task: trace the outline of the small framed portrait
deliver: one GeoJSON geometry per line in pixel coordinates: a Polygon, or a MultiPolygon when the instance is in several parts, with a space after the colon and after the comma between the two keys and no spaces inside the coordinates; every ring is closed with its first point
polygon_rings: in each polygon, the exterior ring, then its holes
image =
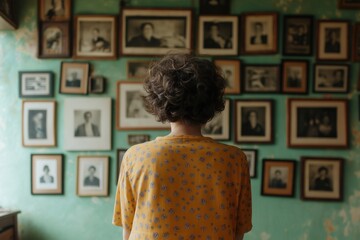
{"type": "Polygon", "coordinates": [[[98,75],[99,76],[94,76],[90,77],[89,86],[89,92],[97,94],[104,93],[106,86],[106,81],[105,77],[98,75]]]}
{"type": "Polygon", "coordinates": [[[295,179],[295,173],[296,161],[290,160],[283,160],[263,159],[262,179],[262,183],[261,194],[266,196],[289,197],[294,197],[295,179]]]}
{"type": "Polygon", "coordinates": [[[288,146],[295,148],[348,148],[348,103],[346,99],[313,99],[309,98],[307,99],[288,99],[288,116],[287,120],[288,132],[288,146]]]}
{"type": "Polygon", "coordinates": [[[78,156],[77,161],[77,181],[76,192],[78,196],[107,196],[109,189],[109,156],[78,156]]]}
{"type": "Polygon", "coordinates": [[[86,150],[90,151],[101,150],[111,150],[111,118],[112,120],[111,111],[111,98],[104,97],[106,98],[85,98],[87,99],[79,98],[68,98],[64,100],[64,149],[73,151],[78,150],[86,150]]]}
{"type": "Polygon", "coordinates": [[[39,35],[38,58],[66,58],[71,56],[70,43],[70,22],[41,22],[39,25],[39,35]]]}
{"type": "Polygon", "coordinates": [[[128,80],[132,80],[143,81],[145,78],[147,76],[149,67],[152,61],[150,60],[131,60],[127,61],[127,66],[126,70],[127,74],[127,78],[128,80]]]}
{"type": "Polygon", "coordinates": [[[19,74],[19,97],[24,98],[32,98],[53,97],[54,95],[54,76],[53,72],[41,71],[36,72],[20,71],[19,74]]]}
{"type": "Polygon", "coordinates": [[[193,14],[191,9],[163,9],[141,8],[123,8],[121,15],[121,40],[120,49],[122,55],[164,55],[170,52],[177,52],[188,53],[192,48],[192,16],[193,14]]]}
{"type": "Polygon", "coordinates": [[[146,142],[150,140],[150,135],[146,134],[129,134],[128,137],[128,144],[131,146],[142,143],[146,142]]]}
{"type": "Polygon", "coordinates": [[[88,93],[89,71],[90,67],[89,63],[71,62],[62,62],[61,65],[60,91],[60,93],[67,94],[82,94],[84,95],[88,93]]]}
{"type": "Polygon", "coordinates": [[[352,9],[360,9],[360,0],[338,0],[339,2],[339,8],[352,9]]]}
{"type": "Polygon", "coordinates": [[[117,164],[116,173],[116,184],[118,183],[120,171],[121,166],[123,158],[127,150],[128,149],[117,149],[117,162],[116,166],[117,164]]]}
{"type": "Polygon", "coordinates": [[[117,37],[116,33],[117,27],[117,17],[109,15],[78,15],[80,16],[75,16],[74,57],[78,59],[117,59],[117,37]]]}
{"type": "Polygon", "coordinates": [[[145,93],[142,82],[133,82],[119,81],[117,84],[116,114],[116,124],[117,130],[140,130],[163,129],[168,130],[170,125],[156,121],[155,117],[148,113],[145,109],[143,101],[143,97],[145,93]]]}
{"type": "Polygon", "coordinates": [[[42,101],[38,100],[30,101],[27,100],[22,102],[22,143],[24,147],[56,147],[56,101],[42,101]]]}
{"type": "Polygon", "coordinates": [[[301,172],[301,198],[304,200],[333,201],[343,201],[343,178],[344,160],[340,158],[316,157],[301,157],[301,164],[302,165],[301,172]]]}
{"type": "Polygon", "coordinates": [[[235,100],[235,141],[238,143],[271,143],[273,140],[273,123],[272,119],[273,111],[273,100],[235,100]]]}
{"type": "Polygon", "coordinates": [[[315,64],[314,67],[314,92],[319,93],[347,93],[349,88],[350,70],[350,65],[346,64],[315,64]]]}
{"type": "Polygon", "coordinates": [[[356,61],[360,61],[360,23],[356,23],[354,27],[353,34],[354,37],[353,42],[353,51],[352,49],[353,56],[353,60],[356,61]]]}
{"type": "Polygon", "coordinates": [[[214,59],[214,64],[222,70],[222,72],[223,76],[226,81],[225,95],[226,94],[240,94],[241,90],[241,61],[236,59],[216,59],[215,61],[214,59]]]}
{"type": "Polygon", "coordinates": [[[243,73],[244,74],[243,91],[247,93],[278,93],[280,90],[280,69],[279,65],[245,65],[243,73]]]}
{"type": "Polygon", "coordinates": [[[308,61],[304,60],[284,60],[282,63],[282,92],[284,93],[295,94],[307,94],[308,92],[308,71],[309,73],[308,65],[308,61]]]}
{"type": "Polygon", "coordinates": [[[31,195],[55,195],[59,194],[59,195],[63,194],[63,154],[31,154],[31,195]]]}
{"type": "Polygon", "coordinates": [[[222,15],[225,15],[230,13],[230,0],[200,0],[200,4],[199,8],[200,10],[200,14],[222,15]]]}
{"type": "Polygon", "coordinates": [[[307,15],[284,15],[283,46],[283,55],[292,56],[311,56],[313,53],[313,16],[307,15]]]}
{"type": "Polygon", "coordinates": [[[72,5],[72,1],[70,0],[40,0],[38,1],[39,11],[39,19],[43,21],[70,21],[72,9],[71,10],[72,5]]]}
{"type": "Polygon", "coordinates": [[[317,24],[317,60],[338,61],[344,61],[349,60],[350,45],[349,36],[350,38],[349,27],[349,22],[347,21],[323,20],[319,20],[317,24]]]}
{"type": "Polygon", "coordinates": [[[269,13],[247,13],[243,15],[243,19],[242,23],[245,25],[243,27],[244,31],[243,35],[244,39],[243,46],[243,52],[246,54],[273,54],[277,53],[278,49],[278,13],[267,12],[269,13]]]}
{"type": "Polygon", "coordinates": [[[231,101],[230,99],[226,99],[225,102],[225,107],[223,111],[217,114],[208,122],[203,126],[201,130],[203,135],[207,137],[210,137],[217,140],[230,140],[230,117],[231,119],[230,113],[231,105],[230,107],[231,101]]]}
{"type": "Polygon", "coordinates": [[[238,42],[238,38],[239,20],[238,16],[225,15],[221,16],[199,16],[198,24],[198,54],[203,55],[219,56],[223,55],[232,56],[237,56],[239,51],[238,42]]]}
{"type": "Polygon", "coordinates": [[[257,176],[257,150],[255,149],[241,149],[244,153],[246,156],[249,168],[250,177],[252,178],[256,178],[257,176]]]}

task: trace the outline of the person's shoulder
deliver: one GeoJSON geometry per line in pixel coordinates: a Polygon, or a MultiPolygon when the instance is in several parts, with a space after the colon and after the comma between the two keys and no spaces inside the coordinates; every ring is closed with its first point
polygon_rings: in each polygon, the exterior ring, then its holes
{"type": "Polygon", "coordinates": [[[235,156],[237,159],[238,157],[246,159],[246,157],[242,150],[236,146],[226,144],[222,143],[221,143],[214,141],[214,144],[218,145],[217,149],[218,148],[219,148],[223,151],[221,152],[225,152],[235,156]]]}

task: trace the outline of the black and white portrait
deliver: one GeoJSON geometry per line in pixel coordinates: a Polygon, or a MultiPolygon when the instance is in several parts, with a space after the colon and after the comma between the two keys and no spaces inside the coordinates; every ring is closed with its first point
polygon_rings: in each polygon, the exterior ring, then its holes
{"type": "Polygon", "coordinates": [[[333,191],[333,182],[332,177],[333,169],[333,165],[330,164],[330,165],[314,163],[313,164],[309,164],[309,175],[310,189],[308,190],[323,191],[333,191]]]}
{"type": "Polygon", "coordinates": [[[65,86],[68,88],[80,88],[81,86],[82,81],[84,77],[84,72],[82,68],[68,68],[66,74],[66,79],[65,86]]]}
{"type": "Polygon", "coordinates": [[[100,131],[101,121],[101,110],[99,109],[97,110],[75,110],[74,113],[74,126],[76,127],[74,132],[74,136],[77,137],[100,137],[101,135],[100,131]]]}
{"type": "Polygon", "coordinates": [[[127,93],[126,91],[127,111],[126,110],[127,115],[125,115],[129,118],[150,118],[151,115],[146,111],[144,105],[142,96],[143,96],[142,92],[140,91],[128,91],[127,93]]]}
{"type": "Polygon", "coordinates": [[[101,76],[94,76],[90,78],[90,92],[93,93],[103,93],[105,89],[105,78],[101,76]]]}
{"type": "Polygon", "coordinates": [[[219,113],[218,113],[208,122],[204,125],[203,126],[201,130],[203,135],[214,139],[221,140],[226,140],[230,138],[229,126],[230,122],[230,100],[226,98],[225,103],[225,107],[223,111],[219,113]]]}
{"type": "Polygon", "coordinates": [[[203,45],[206,50],[208,48],[213,49],[218,49],[220,48],[231,49],[233,45],[233,32],[232,34],[233,26],[233,22],[229,21],[230,22],[204,22],[204,29],[205,31],[204,36],[205,36],[203,45]]]}
{"type": "Polygon", "coordinates": [[[46,28],[43,33],[43,54],[61,54],[63,50],[63,45],[62,40],[63,38],[61,29],[56,27],[48,27],[50,28],[46,28]]]}
{"type": "Polygon", "coordinates": [[[252,34],[250,36],[250,44],[255,45],[266,45],[268,42],[268,31],[269,27],[267,22],[265,21],[256,21],[251,23],[252,34]]]}
{"type": "Polygon", "coordinates": [[[80,31],[79,29],[80,36],[79,41],[80,39],[80,46],[79,48],[80,52],[112,52],[111,46],[112,36],[112,22],[99,22],[83,21],[78,24],[80,24],[80,31]]]}
{"type": "Polygon", "coordinates": [[[341,28],[325,28],[326,41],[325,44],[325,53],[340,53],[340,40],[339,40],[341,28]]]}
{"type": "Polygon", "coordinates": [[[286,70],[287,75],[286,76],[286,84],[287,88],[301,88],[302,86],[302,80],[304,76],[303,69],[301,66],[288,66],[286,70]]]}
{"type": "Polygon", "coordinates": [[[29,116],[28,120],[28,124],[29,128],[28,129],[28,133],[29,139],[46,139],[47,137],[47,128],[46,124],[47,118],[47,111],[45,110],[29,110],[28,116],[29,116]]]}
{"type": "Polygon", "coordinates": [[[317,64],[315,67],[314,92],[340,92],[345,93],[348,89],[348,83],[349,65],[324,65],[317,64]]]}
{"type": "Polygon", "coordinates": [[[93,187],[100,187],[100,179],[95,175],[98,175],[96,167],[94,165],[90,165],[88,168],[86,173],[84,174],[85,176],[83,183],[86,188],[86,186],[93,187]]]}
{"type": "Polygon", "coordinates": [[[270,176],[268,184],[269,189],[270,188],[275,188],[282,189],[287,187],[287,185],[288,173],[289,169],[285,167],[272,166],[274,167],[270,167],[270,171],[269,176],[270,176]]]}
{"type": "Polygon", "coordinates": [[[132,79],[142,80],[147,76],[148,70],[150,63],[150,61],[128,61],[127,64],[127,71],[128,75],[127,78],[132,79]]]}
{"type": "Polygon", "coordinates": [[[279,67],[277,66],[246,66],[245,69],[245,86],[244,91],[247,92],[278,92],[279,90],[279,67]]]}
{"type": "Polygon", "coordinates": [[[53,20],[59,18],[65,18],[66,11],[65,10],[65,0],[41,0],[43,1],[46,19],[47,20],[53,20]]]}
{"type": "Polygon", "coordinates": [[[310,55],[312,52],[312,37],[313,33],[312,30],[313,18],[309,16],[286,16],[284,19],[284,55],[310,55]]]}
{"type": "Polygon", "coordinates": [[[222,128],[223,121],[222,119],[223,117],[221,113],[219,113],[216,115],[207,123],[205,125],[202,129],[202,133],[205,135],[222,134],[223,132],[223,126],[222,128]]]}
{"type": "Polygon", "coordinates": [[[40,159],[36,160],[35,164],[36,182],[36,188],[39,189],[55,189],[57,186],[57,161],[54,159],[49,159],[40,159]]]}
{"type": "Polygon", "coordinates": [[[242,112],[241,110],[242,115],[241,122],[242,120],[241,135],[244,136],[265,136],[265,107],[242,107],[242,112]]]}

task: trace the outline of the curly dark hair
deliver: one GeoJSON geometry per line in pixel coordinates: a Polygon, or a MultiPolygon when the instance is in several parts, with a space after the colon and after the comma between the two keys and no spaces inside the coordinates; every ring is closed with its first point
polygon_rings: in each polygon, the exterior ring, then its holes
{"type": "Polygon", "coordinates": [[[224,101],[223,97],[225,85],[225,81],[219,69],[210,61],[205,59],[201,59],[189,54],[169,54],[157,62],[154,62],[150,67],[148,76],[145,79],[144,88],[147,94],[144,97],[144,104],[147,111],[155,116],[159,122],[170,122],[183,121],[189,124],[204,124],[213,118],[217,112],[221,112],[224,108],[224,101]]]}

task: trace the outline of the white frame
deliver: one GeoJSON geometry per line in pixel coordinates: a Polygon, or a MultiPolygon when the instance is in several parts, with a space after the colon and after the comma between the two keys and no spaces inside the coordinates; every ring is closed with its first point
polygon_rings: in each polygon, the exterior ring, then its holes
{"type": "MultiPolygon", "coordinates": [[[[221,119],[222,133],[220,134],[207,134],[203,133],[204,136],[206,137],[210,137],[217,140],[229,140],[230,138],[230,110],[231,106],[230,99],[226,99],[225,102],[225,106],[224,110],[220,113],[217,113],[221,115],[221,119]]],[[[215,119],[216,119],[214,115],[214,118],[204,125],[202,128],[203,129],[206,125],[211,124],[211,122],[215,119]]]]}

